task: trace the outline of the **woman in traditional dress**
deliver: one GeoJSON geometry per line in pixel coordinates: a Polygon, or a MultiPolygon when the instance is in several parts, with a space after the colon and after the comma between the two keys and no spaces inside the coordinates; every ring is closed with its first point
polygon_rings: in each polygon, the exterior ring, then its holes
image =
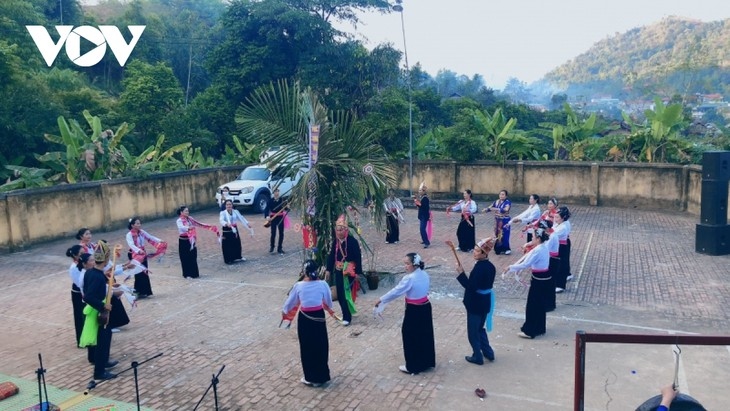
{"type": "Polygon", "coordinates": [[[329,310],[333,308],[333,303],[330,288],[326,282],[318,279],[318,265],[312,260],[306,260],[303,266],[303,280],[295,284],[282,308],[283,316],[298,305],[300,306],[298,317],[297,328],[302,366],[304,375],[300,381],[305,385],[318,387],[330,380],[330,371],[328,365],[328,357],[329,349],[325,313],[325,307],[329,310]]]}
{"type": "MultiPolygon", "coordinates": [[[[148,256],[145,250],[145,244],[149,244],[157,247],[164,242],[160,239],[153,236],[141,228],[142,227],[140,217],[136,216],[129,220],[128,227],[129,231],[126,235],[126,241],[129,247],[128,257],[130,261],[134,259],[140,262],[144,267],[148,268],[148,256]]],[[[153,295],[148,271],[145,271],[135,274],[134,288],[137,293],[137,298],[145,298],[153,295]]]]}
{"type": "Polygon", "coordinates": [[[557,235],[559,242],[559,253],[560,263],[557,275],[555,281],[555,293],[560,293],[564,292],[570,275],[570,258],[569,235],[571,231],[571,224],[569,220],[571,214],[569,210],[566,206],[561,206],[556,214],[554,218],[554,231],[553,235],[557,235]]]}
{"type": "Polygon", "coordinates": [[[550,287],[551,276],[549,270],[549,250],[546,243],[549,239],[549,235],[545,229],[537,228],[532,243],[533,249],[516,263],[509,266],[503,275],[509,272],[518,272],[526,268],[531,268],[531,279],[526,306],[526,319],[518,336],[522,338],[532,339],[546,333],[546,311],[553,291],[550,287]]]}
{"type": "Polygon", "coordinates": [[[508,190],[500,190],[498,201],[496,199],[491,206],[484,210],[486,212],[495,211],[495,231],[496,243],[494,249],[495,253],[508,255],[511,254],[510,243],[510,228],[508,224],[510,220],[509,214],[511,206],[511,202],[508,198],[508,190]]]}
{"type": "Polygon", "coordinates": [[[534,230],[533,223],[539,220],[541,215],[540,204],[540,197],[536,193],[529,196],[529,205],[527,209],[514,218],[513,218],[504,226],[511,228],[517,224],[524,223],[523,231],[527,233],[526,239],[526,243],[531,243],[534,230]]]}
{"type": "Polygon", "coordinates": [[[71,297],[73,312],[76,340],[77,347],[79,345],[79,341],[83,327],[85,318],[83,312],[85,304],[84,304],[81,291],[83,287],[83,264],[79,269],[79,258],[82,253],[82,245],[75,245],[66,250],[66,256],[72,258],[73,261],[68,270],[72,282],[71,297]]]}
{"type": "Polygon", "coordinates": [[[381,297],[375,304],[376,312],[381,312],[385,305],[400,296],[405,294],[405,312],[401,331],[403,342],[403,348],[406,364],[399,367],[400,371],[405,373],[416,374],[431,368],[435,367],[435,349],[432,312],[432,308],[428,296],[430,284],[429,276],[424,270],[425,264],[418,253],[408,253],[404,261],[406,274],[398,285],[381,297]]]}
{"type": "Polygon", "coordinates": [[[92,241],[92,234],[90,229],[84,227],[84,228],[79,229],[76,235],[76,239],[80,241],[79,245],[82,247],[82,253],[86,253],[93,254],[95,249],[95,245],[92,241]]]}
{"type": "Polygon", "coordinates": [[[495,360],[494,352],[488,341],[487,331],[491,331],[491,314],[494,309],[493,304],[494,298],[493,285],[496,274],[496,267],[489,261],[488,256],[496,241],[492,238],[487,238],[480,241],[473,249],[473,255],[475,263],[468,277],[463,267],[457,261],[457,280],[464,289],[463,303],[467,312],[467,334],[469,343],[472,348],[472,354],[465,357],[465,361],[482,366],[486,357],[490,362],[495,360]]]}
{"type": "Polygon", "coordinates": [[[404,221],[403,214],[404,208],[400,199],[396,197],[393,189],[388,189],[388,196],[384,202],[384,206],[386,214],[386,243],[390,244],[399,243],[399,224],[404,221]]]}
{"type": "Polygon", "coordinates": [[[188,206],[183,205],[178,208],[177,213],[179,217],[176,222],[179,233],[179,254],[182,270],[182,274],[184,278],[199,278],[199,273],[197,261],[196,227],[200,227],[218,234],[218,230],[217,226],[210,225],[201,223],[191,217],[188,206]]]}
{"type": "Polygon", "coordinates": [[[471,252],[476,244],[475,227],[475,222],[474,215],[478,210],[476,202],[472,200],[472,192],[469,188],[463,191],[463,199],[454,205],[447,208],[447,214],[453,211],[461,213],[461,220],[457,228],[458,250],[466,252],[471,252]]]}
{"type": "Polygon", "coordinates": [[[222,251],[225,264],[232,264],[239,260],[246,261],[242,254],[242,250],[240,234],[240,230],[244,227],[248,229],[252,237],[254,234],[253,229],[247,220],[242,216],[240,212],[233,207],[233,203],[230,199],[225,201],[225,210],[220,212],[220,223],[222,227],[222,251]]]}

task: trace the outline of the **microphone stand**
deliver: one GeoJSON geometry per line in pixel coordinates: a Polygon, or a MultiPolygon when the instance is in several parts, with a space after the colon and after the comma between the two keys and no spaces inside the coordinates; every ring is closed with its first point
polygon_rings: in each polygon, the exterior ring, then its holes
{"type": "Polygon", "coordinates": [[[39,353],[38,355],[40,367],[36,371],[38,383],[39,404],[37,409],[40,411],[47,411],[51,410],[51,405],[55,410],[57,407],[49,402],[46,383],[44,375],[46,371],[43,367],[41,354],[39,353]],[[43,401],[43,392],[45,394],[46,402],[43,401]]]}
{"type": "Polygon", "coordinates": [[[218,411],[218,402],[217,389],[217,385],[219,381],[218,378],[224,369],[226,365],[223,365],[217,374],[213,375],[212,378],[211,383],[206,390],[201,398],[196,405],[193,411],[197,410],[199,406],[208,393],[212,386],[214,395],[215,410],[218,411]]]}
{"type": "MultiPolygon", "coordinates": [[[[138,366],[148,362],[159,357],[163,355],[163,352],[156,355],[145,360],[140,362],[134,361],[132,362],[130,367],[123,370],[118,373],[114,378],[130,370],[133,370],[134,378],[135,389],[137,410],[140,411],[140,402],[138,380],[138,366]]],[[[97,387],[107,381],[111,381],[109,380],[102,380],[97,383],[94,379],[87,384],[87,389],[84,393],[84,395],[88,395],[91,390],[97,387]]]]}

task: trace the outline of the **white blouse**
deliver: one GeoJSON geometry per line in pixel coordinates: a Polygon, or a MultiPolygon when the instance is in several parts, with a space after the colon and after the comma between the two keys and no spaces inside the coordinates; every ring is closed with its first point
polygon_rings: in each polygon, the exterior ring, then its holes
{"type": "Polygon", "coordinates": [[[424,270],[418,268],[410,274],[405,275],[397,285],[380,298],[381,303],[387,303],[404,294],[407,299],[416,300],[428,296],[430,285],[430,279],[428,275],[424,270]]]}
{"type": "Polygon", "coordinates": [[[304,308],[326,305],[327,307],[332,308],[333,304],[330,288],[325,281],[318,280],[314,281],[300,281],[295,284],[283,306],[282,312],[287,313],[299,304],[304,308]]]}
{"type": "Polygon", "coordinates": [[[517,272],[529,267],[533,270],[547,270],[549,267],[549,258],[550,260],[549,250],[546,243],[544,243],[537,246],[529,252],[521,262],[508,266],[508,272],[517,272]]]}
{"type": "Polygon", "coordinates": [[[231,228],[234,233],[237,232],[237,228],[233,225],[239,222],[250,229],[251,228],[249,222],[242,216],[238,210],[233,209],[231,213],[226,210],[220,212],[220,223],[223,227],[227,226],[231,227],[231,228]]]}
{"type": "Polygon", "coordinates": [[[151,235],[144,230],[140,230],[139,234],[137,236],[137,244],[135,244],[134,238],[130,230],[126,235],[126,240],[129,247],[133,252],[138,254],[144,250],[144,246],[148,239],[157,242],[161,242],[162,240],[158,238],[151,235]]]}
{"type": "Polygon", "coordinates": [[[451,206],[451,211],[461,211],[463,210],[471,214],[475,214],[476,213],[478,208],[476,202],[472,200],[464,201],[466,200],[460,200],[457,204],[452,207],[451,206]]]}

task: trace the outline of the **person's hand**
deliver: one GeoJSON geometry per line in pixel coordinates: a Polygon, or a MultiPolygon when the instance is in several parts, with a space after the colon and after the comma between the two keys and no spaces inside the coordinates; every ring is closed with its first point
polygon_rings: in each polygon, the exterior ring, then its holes
{"type": "Polygon", "coordinates": [[[325,281],[329,281],[330,277],[330,273],[327,269],[327,271],[325,271],[325,275],[324,277],[325,281]]]}
{"type": "Polygon", "coordinates": [[[460,263],[457,262],[456,265],[457,274],[460,274],[465,271],[464,270],[460,263]]]}
{"type": "Polygon", "coordinates": [[[380,305],[381,301],[382,300],[378,299],[375,304],[375,307],[378,307],[380,305]]]}
{"type": "Polygon", "coordinates": [[[661,390],[662,399],[660,405],[663,405],[669,408],[672,402],[678,393],[673,384],[669,384],[662,387],[661,390]]]}
{"type": "Polygon", "coordinates": [[[107,311],[111,311],[112,307],[111,303],[105,303],[104,308],[107,311]]]}

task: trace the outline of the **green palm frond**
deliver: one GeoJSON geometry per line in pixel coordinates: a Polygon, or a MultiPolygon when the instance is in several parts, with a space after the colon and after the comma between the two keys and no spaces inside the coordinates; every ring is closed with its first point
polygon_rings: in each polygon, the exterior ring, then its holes
{"type": "MultiPolygon", "coordinates": [[[[382,207],[373,207],[368,213],[368,218],[359,206],[368,192],[375,204],[381,204],[389,187],[393,187],[396,182],[396,168],[388,161],[386,153],[377,141],[373,132],[361,126],[352,113],[345,111],[328,111],[315,92],[310,89],[302,89],[297,82],[292,85],[285,81],[279,82],[258,88],[239,109],[235,119],[244,140],[261,142],[264,147],[279,147],[279,151],[267,159],[267,164],[271,169],[278,168],[285,175],[293,176],[297,173],[304,173],[291,195],[290,204],[297,209],[302,210],[304,223],[313,225],[318,235],[316,258],[323,262],[333,240],[333,227],[338,216],[350,209],[351,223],[356,220],[355,214],[359,214],[361,219],[370,218],[381,228],[384,219],[382,207]],[[309,151],[309,125],[320,125],[320,130],[317,162],[310,169],[306,168],[309,151]],[[314,208],[308,207],[309,199],[314,199],[314,208]],[[313,216],[307,214],[307,209],[316,211],[313,216]]],[[[357,234],[357,228],[353,222],[352,227],[357,234]]]]}

